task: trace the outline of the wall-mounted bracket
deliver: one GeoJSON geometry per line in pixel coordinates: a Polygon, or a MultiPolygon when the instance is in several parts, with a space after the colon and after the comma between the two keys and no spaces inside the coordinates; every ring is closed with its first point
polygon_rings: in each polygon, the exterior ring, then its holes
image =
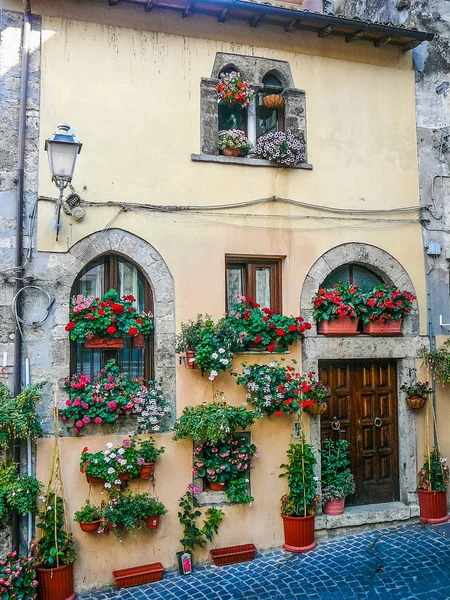
{"type": "Polygon", "coordinates": [[[450,323],[443,323],[443,318],[441,314],[440,316],[440,320],[439,322],[441,327],[450,327],[450,323]]]}

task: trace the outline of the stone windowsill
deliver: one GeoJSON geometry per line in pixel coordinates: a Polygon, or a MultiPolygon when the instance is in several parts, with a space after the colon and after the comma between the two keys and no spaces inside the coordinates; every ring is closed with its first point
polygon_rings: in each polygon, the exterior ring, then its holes
{"type": "Polygon", "coordinates": [[[343,515],[331,516],[323,514],[317,514],[315,520],[315,530],[323,530],[336,529],[350,527],[356,527],[369,524],[384,523],[406,520],[413,518],[418,517],[420,512],[418,504],[413,504],[407,505],[401,502],[394,502],[357,506],[346,507],[343,515]]]}
{"type": "Polygon", "coordinates": [[[196,497],[200,506],[214,506],[231,505],[231,503],[228,499],[226,492],[220,491],[206,491],[195,494],[196,497]]]}
{"type": "Polygon", "coordinates": [[[244,355],[270,355],[275,357],[278,355],[288,355],[292,353],[289,351],[275,352],[271,352],[260,350],[244,350],[246,351],[239,352],[235,352],[234,351],[233,356],[244,355]]]}
{"type": "Polygon", "coordinates": [[[199,162],[209,162],[227,164],[245,166],[261,167],[284,168],[295,169],[312,170],[313,168],[312,164],[306,163],[301,163],[294,166],[288,167],[274,163],[264,159],[247,157],[232,157],[220,155],[200,154],[191,154],[191,160],[199,162]]]}

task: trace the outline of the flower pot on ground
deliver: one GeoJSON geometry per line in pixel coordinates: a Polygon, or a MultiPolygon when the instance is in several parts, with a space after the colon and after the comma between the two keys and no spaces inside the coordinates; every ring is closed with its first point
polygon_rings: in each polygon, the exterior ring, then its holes
{"type": "Polygon", "coordinates": [[[76,555],[72,536],[65,530],[65,512],[63,499],[52,493],[47,496],[44,510],[39,513],[39,522],[36,527],[42,531],[42,535],[38,541],[36,562],[39,567],[37,571],[39,600],[74,600],[76,596],[73,584],[73,563],[76,555]]]}
{"type": "Polygon", "coordinates": [[[423,383],[417,381],[411,384],[404,384],[400,387],[400,391],[404,392],[406,395],[406,402],[408,407],[412,409],[420,409],[424,407],[426,403],[428,396],[432,393],[432,389],[429,386],[428,382],[423,383]]]}
{"type": "Polygon", "coordinates": [[[316,462],[310,446],[306,442],[302,428],[301,438],[292,442],[287,451],[289,462],[280,466],[284,472],[279,476],[287,478],[289,491],[281,499],[281,515],[283,519],[285,542],[282,547],[289,552],[302,553],[315,549],[317,543],[314,538],[314,524],[315,512],[319,497],[316,493],[317,485],[317,479],[314,474],[314,466],[316,462]]]}
{"type": "Polygon", "coordinates": [[[159,581],[162,579],[164,571],[162,564],[160,562],[124,569],[113,571],[113,576],[115,580],[116,584],[119,589],[142,585],[159,581]]]}
{"type": "Polygon", "coordinates": [[[323,441],[321,452],[322,492],[323,511],[329,515],[338,515],[344,512],[345,497],[355,492],[355,485],[354,478],[349,468],[350,464],[349,454],[350,444],[347,440],[339,439],[336,441],[328,438],[323,441]]]}
{"type": "Polygon", "coordinates": [[[80,510],[75,512],[74,517],[74,521],[79,523],[81,530],[86,533],[97,532],[100,526],[101,522],[101,510],[96,506],[91,504],[89,499],[85,504],[80,510]]]}
{"type": "Polygon", "coordinates": [[[254,559],[256,551],[255,544],[246,544],[242,545],[221,548],[210,550],[210,554],[216,566],[222,566],[255,560],[254,559]]]}
{"type": "Polygon", "coordinates": [[[441,455],[438,447],[434,447],[429,453],[425,455],[425,462],[418,475],[418,486],[417,490],[420,509],[420,521],[424,523],[434,524],[445,523],[450,519],[447,506],[446,487],[449,480],[449,469],[445,459],[441,455]]]}

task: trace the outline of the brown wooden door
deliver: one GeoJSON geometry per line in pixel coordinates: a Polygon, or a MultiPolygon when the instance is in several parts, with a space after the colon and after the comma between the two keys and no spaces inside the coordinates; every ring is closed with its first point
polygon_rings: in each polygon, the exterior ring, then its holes
{"type": "Polygon", "coordinates": [[[377,361],[321,361],[319,367],[319,376],[322,382],[331,388],[332,393],[326,414],[321,417],[321,431],[322,439],[329,437],[336,439],[340,437],[349,441],[351,445],[351,467],[355,478],[356,492],[346,500],[346,505],[357,505],[395,501],[399,499],[398,458],[397,397],[396,388],[396,365],[394,361],[379,360],[377,361]],[[340,422],[340,434],[331,427],[335,418],[340,422]]]}

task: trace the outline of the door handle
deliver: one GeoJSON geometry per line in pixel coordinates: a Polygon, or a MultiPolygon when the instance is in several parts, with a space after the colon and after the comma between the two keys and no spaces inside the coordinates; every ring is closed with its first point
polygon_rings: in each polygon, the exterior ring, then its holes
{"type": "Polygon", "coordinates": [[[382,426],[383,423],[381,418],[380,417],[376,417],[373,422],[374,426],[378,428],[382,426]]]}

